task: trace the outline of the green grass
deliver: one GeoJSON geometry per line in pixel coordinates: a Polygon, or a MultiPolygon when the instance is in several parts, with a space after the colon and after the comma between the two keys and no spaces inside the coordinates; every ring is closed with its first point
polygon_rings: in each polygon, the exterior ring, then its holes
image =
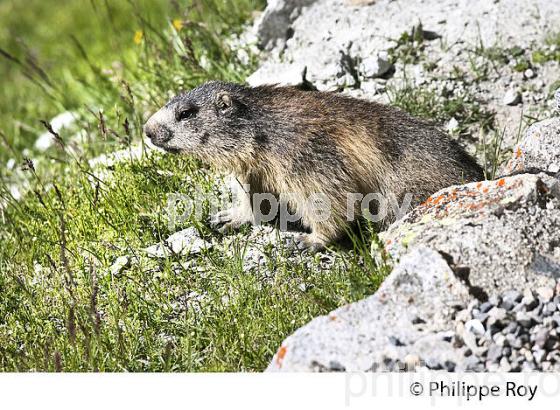
{"type": "Polygon", "coordinates": [[[483,131],[487,131],[493,128],[494,124],[494,114],[486,109],[469,94],[450,95],[445,98],[437,95],[435,91],[431,90],[414,87],[410,85],[406,85],[398,88],[390,88],[388,92],[391,104],[396,106],[416,116],[430,120],[435,123],[443,125],[452,118],[455,118],[459,123],[458,135],[467,135],[470,126],[477,125],[483,131]]]}
{"type": "MultiPolygon", "coordinates": [[[[154,156],[143,160],[118,165],[104,184],[90,183],[86,173],[76,169],[54,189],[41,190],[6,213],[8,228],[2,232],[2,243],[8,245],[2,252],[0,283],[1,294],[0,303],[0,365],[3,370],[130,371],[210,371],[263,370],[283,338],[315,316],[325,313],[345,303],[362,298],[375,290],[382,278],[372,261],[364,263],[347,252],[337,256],[344,259],[334,270],[322,271],[301,261],[289,262],[268,251],[267,270],[245,271],[241,262],[246,243],[241,237],[233,242],[231,256],[225,256],[221,249],[210,250],[195,259],[175,257],[160,261],[142,258],[120,274],[113,276],[107,268],[120,255],[141,256],[140,249],[170,235],[166,218],[167,194],[171,192],[189,193],[183,182],[190,178],[196,186],[211,190],[214,182],[195,162],[172,156],[154,156]],[[163,176],[161,171],[173,174],[163,176]]],[[[203,225],[199,227],[204,238],[219,238],[203,225]]],[[[193,220],[185,222],[185,226],[196,224],[193,220]]]]}
{"type": "MultiPolygon", "coordinates": [[[[388,267],[376,265],[369,255],[371,233],[350,252],[333,250],[336,266],[325,271],[319,268],[320,261],[308,258],[288,259],[270,249],[265,250],[267,269],[245,270],[242,263],[247,240],[238,234],[226,250],[218,246],[195,257],[170,257],[159,261],[143,257],[142,249],[171,235],[168,225],[167,198],[170,193],[190,194],[196,187],[212,192],[217,183],[203,165],[189,158],[150,153],[109,167],[100,174],[88,164],[88,159],[141,141],[141,127],[146,117],[180,89],[188,89],[211,78],[242,82],[254,66],[241,63],[223,41],[225,37],[241,29],[242,24],[263,2],[214,0],[187,2],[144,2],[66,1],[64,7],[53,7],[36,0],[24,6],[14,1],[0,5],[3,56],[1,70],[6,79],[2,89],[1,164],[13,157],[18,164],[13,170],[1,169],[0,200],[8,205],[1,211],[0,246],[0,369],[4,371],[263,371],[284,338],[316,316],[370,294],[378,287],[388,267]],[[44,154],[31,148],[38,133],[44,131],[40,121],[68,109],[80,117],[76,125],[57,136],[58,143],[44,154]],[[109,267],[122,255],[129,255],[134,262],[120,273],[112,274],[109,267]],[[10,184],[23,180],[30,186],[19,202],[11,197],[10,184]],[[81,131],[85,140],[76,152],[72,137],[81,131]],[[19,36],[21,42],[5,42],[19,36]]],[[[224,239],[210,230],[205,221],[192,218],[180,227],[195,226],[204,238],[220,243],[224,239]]]]}

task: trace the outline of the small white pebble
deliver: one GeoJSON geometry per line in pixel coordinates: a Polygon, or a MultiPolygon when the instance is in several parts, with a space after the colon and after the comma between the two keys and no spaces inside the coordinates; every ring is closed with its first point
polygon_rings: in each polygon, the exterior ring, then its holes
{"type": "Polygon", "coordinates": [[[465,330],[476,335],[482,335],[485,333],[485,329],[481,321],[476,319],[473,319],[468,321],[465,325],[465,330]]]}
{"type": "Polygon", "coordinates": [[[534,78],[536,74],[533,70],[529,68],[530,69],[525,70],[524,74],[525,78],[530,79],[534,78]]]}
{"type": "Polygon", "coordinates": [[[446,126],[447,131],[452,133],[458,129],[459,128],[459,124],[457,120],[456,119],[452,117],[449,121],[446,126]]]}
{"type": "Polygon", "coordinates": [[[506,105],[510,106],[514,106],[520,103],[521,101],[521,96],[517,90],[513,89],[509,89],[505,94],[503,98],[503,104],[506,105]]]}

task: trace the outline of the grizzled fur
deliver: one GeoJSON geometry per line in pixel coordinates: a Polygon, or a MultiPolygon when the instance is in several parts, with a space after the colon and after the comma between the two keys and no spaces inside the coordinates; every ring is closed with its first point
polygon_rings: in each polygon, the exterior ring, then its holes
{"type": "MultiPolygon", "coordinates": [[[[250,185],[251,193],[291,194],[288,201],[311,233],[302,237],[302,246],[318,249],[342,236],[348,227],[346,208],[348,193],[369,193],[394,194],[400,201],[407,192],[413,193],[412,204],[417,204],[441,188],[465,182],[484,179],[482,169],[458,144],[433,125],[392,107],[331,93],[300,90],[294,87],[266,86],[251,88],[229,83],[209,82],[174,98],[148,120],[144,130],[153,143],[171,152],[195,155],[210,164],[233,172],[242,183],[250,185]],[[322,193],[330,199],[332,216],[328,222],[315,220],[305,201],[313,193],[322,193]]],[[[224,228],[234,228],[246,222],[254,222],[249,196],[240,208],[219,212],[214,222],[224,224],[224,228]]],[[[356,206],[356,216],[362,211],[356,206]]]]}

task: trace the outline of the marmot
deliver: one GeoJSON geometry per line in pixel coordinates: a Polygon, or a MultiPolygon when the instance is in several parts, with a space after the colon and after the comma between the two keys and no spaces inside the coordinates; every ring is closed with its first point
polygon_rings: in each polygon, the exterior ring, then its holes
{"type": "MultiPolygon", "coordinates": [[[[253,88],[231,83],[212,81],[174,97],[147,121],[144,131],[153,143],[169,152],[193,155],[212,166],[233,172],[241,183],[250,187],[246,201],[238,207],[219,212],[213,220],[225,229],[236,228],[245,223],[255,223],[255,213],[251,206],[255,193],[286,194],[289,207],[301,217],[301,223],[310,233],[300,235],[299,247],[317,250],[345,235],[352,221],[347,219],[350,193],[393,195],[401,202],[407,192],[412,194],[412,205],[418,204],[439,189],[452,185],[483,179],[483,170],[460,146],[434,125],[414,117],[396,108],[331,92],[306,91],[293,87],[267,85],[253,88]],[[308,198],[318,192],[330,201],[330,216],[327,221],[310,211],[308,198]]],[[[354,218],[364,214],[359,204],[352,204],[354,218]]],[[[395,219],[390,213],[385,222],[395,219]]]]}

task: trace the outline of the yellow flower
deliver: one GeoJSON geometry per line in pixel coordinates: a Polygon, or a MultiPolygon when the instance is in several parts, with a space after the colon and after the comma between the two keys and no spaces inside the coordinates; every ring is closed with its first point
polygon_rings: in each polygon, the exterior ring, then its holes
{"type": "Polygon", "coordinates": [[[183,25],[183,21],[180,19],[174,19],[172,22],[173,27],[178,31],[180,31],[182,29],[183,25]]]}
{"type": "Polygon", "coordinates": [[[143,36],[143,32],[141,30],[137,30],[134,35],[134,39],[133,40],[135,44],[140,44],[142,42],[143,36]]]}

